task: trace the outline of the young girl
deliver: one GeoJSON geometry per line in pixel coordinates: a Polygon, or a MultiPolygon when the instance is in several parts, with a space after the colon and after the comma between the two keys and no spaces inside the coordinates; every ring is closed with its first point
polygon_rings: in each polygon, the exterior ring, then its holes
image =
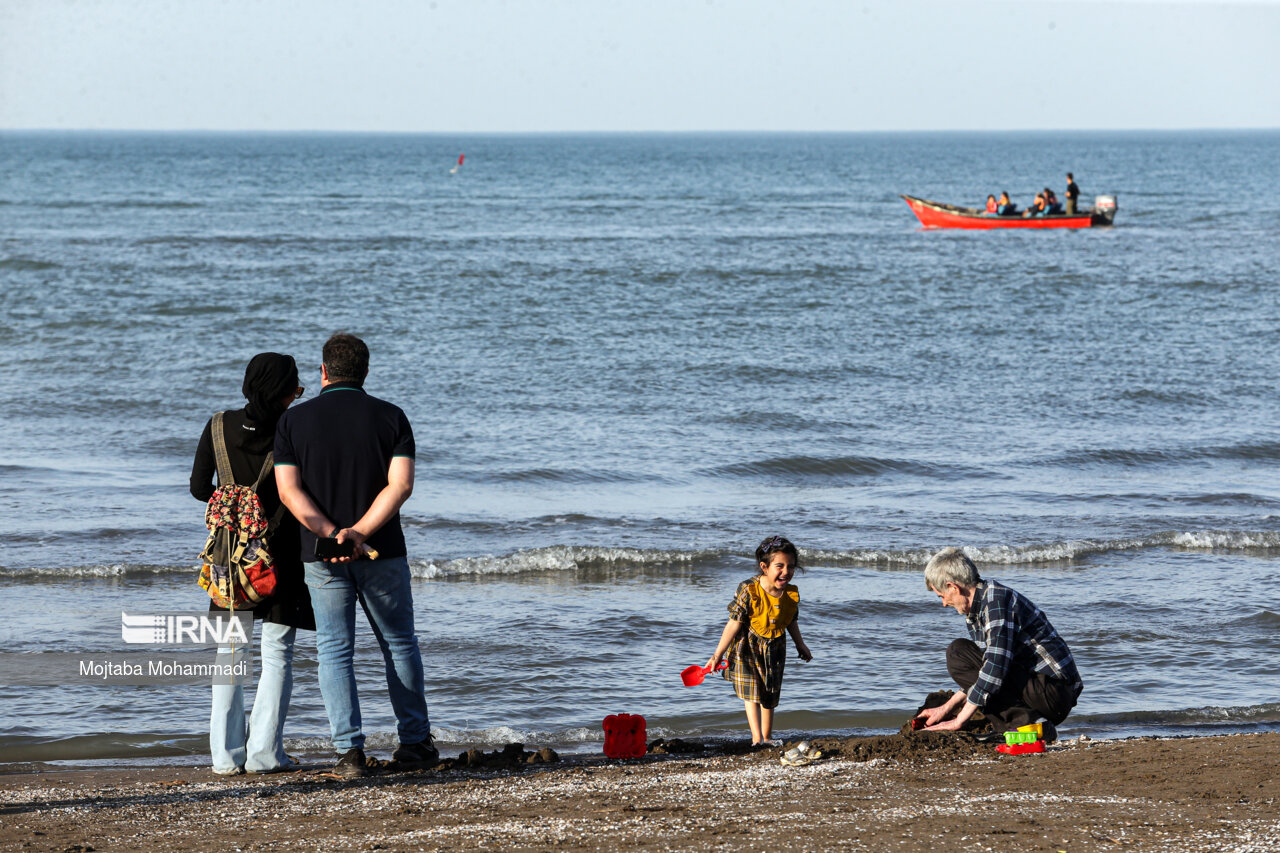
{"type": "Polygon", "coordinates": [[[771,742],[773,711],[778,702],[786,657],[785,632],[789,632],[803,662],[813,658],[802,638],[797,620],[799,600],[798,589],[789,583],[798,566],[798,551],[791,542],[780,536],[772,536],[762,542],[755,552],[760,575],[740,583],[733,601],[728,608],[730,615],[714,654],[706,664],[713,672],[728,651],[728,665],[724,677],[732,683],[739,698],[743,699],[754,746],[771,742]]]}

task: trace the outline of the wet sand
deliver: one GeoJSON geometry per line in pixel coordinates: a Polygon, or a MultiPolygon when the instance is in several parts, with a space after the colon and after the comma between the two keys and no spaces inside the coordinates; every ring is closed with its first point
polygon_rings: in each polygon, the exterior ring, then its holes
{"type": "Polygon", "coordinates": [[[529,764],[529,753],[500,755],[438,770],[397,772],[385,767],[366,779],[338,781],[317,765],[287,774],[218,778],[204,768],[128,768],[18,773],[0,776],[0,849],[40,851],[185,850],[736,850],[740,849],[933,851],[939,849],[1010,851],[1280,851],[1280,733],[1177,739],[1145,738],[1121,741],[1069,740],[1038,756],[1005,757],[963,735],[924,735],[816,740],[832,756],[800,769],[779,765],[781,749],[700,751],[619,762],[596,756],[529,764]]]}

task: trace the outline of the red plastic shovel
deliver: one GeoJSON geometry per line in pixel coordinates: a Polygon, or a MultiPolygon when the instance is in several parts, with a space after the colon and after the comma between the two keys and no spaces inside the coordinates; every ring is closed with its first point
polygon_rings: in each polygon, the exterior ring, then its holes
{"type": "MultiPolygon", "coordinates": [[[[695,686],[703,682],[705,676],[713,671],[711,667],[694,665],[684,669],[681,673],[681,677],[685,686],[695,686]]],[[[722,671],[728,667],[728,661],[723,659],[715,669],[715,671],[722,671]]]]}

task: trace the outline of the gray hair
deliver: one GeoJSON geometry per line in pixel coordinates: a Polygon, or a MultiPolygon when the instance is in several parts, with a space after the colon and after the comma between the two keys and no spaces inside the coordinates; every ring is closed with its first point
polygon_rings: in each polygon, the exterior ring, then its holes
{"type": "Polygon", "coordinates": [[[974,588],[982,580],[973,561],[959,547],[947,547],[932,555],[925,568],[925,577],[926,585],[930,590],[944,591],[947,583],[953,583],[965,588],[974,588]]]}

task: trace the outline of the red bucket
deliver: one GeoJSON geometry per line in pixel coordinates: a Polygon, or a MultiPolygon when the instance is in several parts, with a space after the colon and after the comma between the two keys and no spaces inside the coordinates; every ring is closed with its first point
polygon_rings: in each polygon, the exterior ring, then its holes
{"type": "Polygon", "coordinates": [[[647,750],[647,741],[646,722],[644,716],[627,714],[618,714],[605,717],[602,724],[605,734],[604,753],[608,758],[615,759],[637,758],[645,755],[647,750]]]}

